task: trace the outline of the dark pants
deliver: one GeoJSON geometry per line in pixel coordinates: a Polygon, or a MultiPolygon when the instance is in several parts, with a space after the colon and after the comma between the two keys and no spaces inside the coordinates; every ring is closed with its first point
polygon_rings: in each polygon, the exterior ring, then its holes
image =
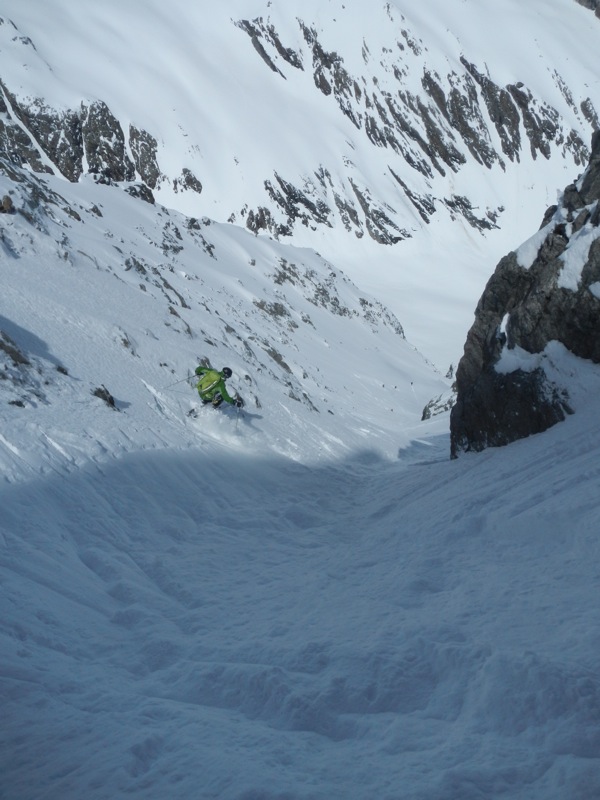
{"type": "Polygon", "coordinates": [[[212,404],[214,408],[218,408],[223,401],[223,396],[218,392],[211,398],[201,398],[204,405],[212,404]]]}

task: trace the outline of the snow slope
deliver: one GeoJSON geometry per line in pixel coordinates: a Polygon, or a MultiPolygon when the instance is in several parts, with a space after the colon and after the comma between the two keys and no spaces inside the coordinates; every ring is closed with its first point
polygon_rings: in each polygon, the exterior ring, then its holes
{"type": "MultiPolygon", "coordinates": [[[[249,37],[225,22],[235,11],[250,17],[248,4],[143,4],[73,3],[56,0],[53,15],[40,14],[40,3],[5,0],[2,11],[34,38],[38,62],[10,56],[10,79],[66,105],[106,92],[119,115],[160,129],[176,170],[185,152],[205,182],[200,209],[153,206],[86,178],[73,185],[54,175],[40,179],[8,166],[0,177],[0,196],[10,193],[18,213],[0,215],[0,725],[0,799],[5,800],[111,800],[115,798],[231,800],[590,800],[600,795],[599,546],[600,369],[556,351],[576,414],[545,434],[450,462],[447,414],[421,422],[422,407],[450,386],[414,346],[445,367],[454,356],[479,288],[512,235],[515,247],[537,227],[549,189],[576,178],[568,164],[528,162],[488,179],[512,200],[508,213],[515,224],[485,238],[447,220],[388,252],[334,231],[291,244],[269,240],[226,222],[234,194],[250,198],[264,176],[254,135],[297,125],[297,172],[314,167],[311,117],[286,104],[287,118],[253,116],[261,97],[271,110],[277,82],[268,85],[263,62],[242,56],[249,37]],[[187,375],[203,356],[234,369],[231,385],[247,399],[244,411],[198,409],[187,375]],[[216,58],[225,50],[245,69],[246,82],[230,96],[230,64],[216,58]],[[173,84],[151,42],[159,24],[168,44],[173,84]],[[201,90],[189,70],[197,57],[212,70],[201,90]],[[184,143],[195,125],[203,131],[202,150],[184,143]],[[237,135],[235,104],[245,110],[246,137],[237,135]],[[114,409],[93,393],[103,386],[114,397],[114,409]],[[205,29],[208,49],[196,48],[197,29],[205,29]],[[244,170],[218,156],[236,154],[244,170]],[[166,113],[166,96],[183,115],[166,113]],[[397,271],[397,261],[421,268],[397,271]]],[[[540,61],[527,79],[550,94],[546,58],[582,43],[561,69],[593,94],[595,64],[585,63],[597,33],[590,13],[566,0],[503,4],[465,1],[460,34],[451,33],[457,5],[434,1],[432,15],[412,8],[409,22],[440,41],[452,60],[467,42],[509,81],[540,61]],[[507,29],[532,45],[507,61],[496,31],[507,29]]],[[[306,3],[326,37],[363,3],[306,3]]],[[[276,15],[281,31],[295,31],[282,6],[262,3],[251,8],[276,15]]],[[[381,14],[346,29],[358,49],[363,27],[381,31],[381,14]]],[[[288,165],[289,151],[273,136],[273,156],[288,165]]],[[[327,142],[337,158],[348,128],[327,142]]],[[[482,178],[468,167],[461,180],[471,184],[482,178]]]]}
{"type": "MultiPolygon", "coordinates": [[[[228,439],[216,440],[199,425],[196,445],[100,456],[77,468],[76,446],[49,436],[46,471],[33,464],[28,480],[2,486],[0,509],[2,597],[2,797],[7,800],[133,797],[157,798],[414,798],[432,800],[497,798],[589,800],[600,792],[598,634],[598,469],[600,434],[597,421],[598,370],[574,363],[581,384],[577,414],[542,436],[450,463],[447,436],[429,426],[392,461],[358,452],[341,460],[309,465],[268,453],[249,452],[228,439]]],[[[26,441],[11,447],[27,460],[26,441]]]]}
{"type": "MultiPolygon", "coordinates": [[[[126,132],[131,124],[150,132],[158,142],[158,161],[166,179],[155,189],[160,202],[192,216],[245,225],[247,210],[272,205],[264,184],[276,174],[333,206],[333,190],[350,200],[349,179],[412,237],[390,248],[346,230],[336,211],[330,226],[298,225],[292,243],[314,248],[359,285],[385,302],[404,324],[409,340],[443,371],[459,359],[474,307],[498,258],[532,234],[559,188],[576,178],[580,169],[562,143],[551,146],[548,157],[532,157],[523,125],[519,158],[488,168],[474,160],[458,134],[453,143],[466,159],[465,165],[426,177],[411,169],[402,155],[375,144],[343,114],[333,98],[316,88],[311,66],[313,57],[300,23],[315,32],[324,51],[335,54],[365,94],[373,87],[393,97],[400,92],[421,93],[424,70],[440,79],[449,93],[452,81],[461,88],[464,57],[499,86],[524,84],[538,102],[553,107],[561,123],[588,144],[592,130],[580,107],[588,99],[600,109],[600,85],[596,70],[597,28],[591,13],[571,0],[505,0],[463,0],[459,3],[431,0],[426,4],[368,3],[363,0],[313,0],[296,5],[268,0],[186,3],[131,0],[127,3],[55,0],[50,14],[44,0],[4,0],[2,14],[16,26],[0,25],[0,67],[5,85],[18,96],[67,110],[98,99],[108,104],[126,132]],[[279,73],[269,68],[253,47],[250,37],[235,22],[262,19],[302,61],[304,69],[294,68],[269,44],[268,53],[279,73]],[[482,234],[448,211],[440,200],[452,196],[466,196],[480,217],[490,210],[499,216],[499,228],[482,234]],[[392,170],[418,195],[435,197],[436,213],[427,226],[396,182],[392,170]],[[172,180],[185,166],[202,182],[202,194],[177,190],[172,180]],[[331,191],[323,193],[315,176],[323,169],[331,176],[331,191]]],[[[480,134],[500,154],[503,150],[491,118],[483,115],[480,134]]],[[[408,119],[424,137],[423,123],[408,119]]]]}
{"type": "MultiPolygon", "coordinates": [[[[134,199],[115,188],[84,181],[74,185],[50,177],[55,194],[33,177],[18,183],[0,175],[0,193],[12,192],[17,214],[3,216],[1,273],[3,290],[0,326],[26,354],[31,366],[18,369],[8,364],[9,378],[0,387],[5,402],[24,405],[23,414],[8,404],[3,412],[12,438],[29,440],[29,425],[46,432],[58,425],[57,439],[85,439],[89,453],[196,444],[194,423],[185,416],[199,398],[186,380],[203,357],[217,367],[230,366],[234,374],[229,389],[239,391],[248,404],[236,427],[246,427],[254,451],[268,450],[312,460],[335,457],[360,449],[372,449],[394,459],[398,448],[409,440],[429,399],[447,391],[449,385],[404,338],[398,320],[315,253],[261,239],[238,227],[188,219],[178,213],[134,199]],[[91,394],[102,385],[114,396],[119,413],[102,414],[101,402],[91,394]],[[41,191],[47,200],[30,212],[32,195],[41,191]],[[101,420],[99,431],[93,429],[98,412],[101,420]]],[[[6,467],[11,480],[21,479],[20,461],[11,459],[6,467]]],[[[32,445],[44,455],[43,436],[32,445]]]]}
{"type": "Polygon", "coordinates": [[[447,414],[420,422],[423,400],[447,385],[380,313],[374,322],[333,308],[363,309],[360,291],[341,276],[329,284],[330,268],[318,256],[206,221],[191,229],[179,214],[144,204],[111,187],[50,181],[58,191],[30,210],[34,184],[2,177],[0,192],[10,191],[22,213],[2,217],[2,328],[18,350],[3,349],[0,419],[0,688],[2,699],[0,795],[4,800],[100,799],[119,797],[245,800],[353,798],[588,800],[600,791],[598,636],[598,405],[600,369],[568,357],[560,374],[570,373],[574,416],[543,435],[450,462],[447,414]],[[204,353],[229,362],[248,404],[244,411],[201,409],[195,419],[185,414],[194,404],[186,373],[204,353]],[[265,314],[254,302],[279,298],[299,327],[289,330],[286,316],[265,314]],[[294,257],[294,282],[272,283],[270,275],[294,257]],[[100,384],[114,393],[117,411],[91,393],[100,384]],[[331,292],[325,306],[308,301],[318,286],[331,292]],[[274,361],[259,342],[281,353],[274,361]]]}

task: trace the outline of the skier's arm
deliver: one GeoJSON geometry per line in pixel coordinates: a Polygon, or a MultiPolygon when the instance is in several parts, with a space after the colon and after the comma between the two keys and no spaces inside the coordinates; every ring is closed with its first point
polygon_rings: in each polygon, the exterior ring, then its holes
{"type": "Polygon", "coordinates": [[[218,390],[222,396],[224,400],[230,404],[233,404],[237,401],[229,395],[226,389],[224,381],[221,381],[218,390]]]}

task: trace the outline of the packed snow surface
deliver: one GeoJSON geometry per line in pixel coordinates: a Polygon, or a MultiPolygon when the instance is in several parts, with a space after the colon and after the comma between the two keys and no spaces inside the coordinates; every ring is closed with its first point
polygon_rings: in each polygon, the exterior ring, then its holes
{"type": "MultiPolygon", "coordinates": [[[[273,425],[269,409],[258,422],[204,409],[188,427],[193,446],[145,450],[120,456],[105,451],[99,438],[95,457],[77,467],[83,443],[54,428],[43,434],[47,452],[42,463],[31,463],[28,438],[3,426],[0,447],[4,460],[27,469],[27,480],[4,483],[0,493],[2,609],[2,797],[6,800],[101,798],[373,798],[524,798],[589,800],[600,793],[599,546],[598,488],[600,449],[597,403],[600,379],[597,369],[578,366],[584,387],[575,416],[545,434],[504,448],[449,462],[447,435],[431,422],[392,461],[365,449],[338,461],[307,464],[253,448],[253,430],[273,425]]],[[[106,426],[118,424],[114,410],[97,411],[106,426]]]]}

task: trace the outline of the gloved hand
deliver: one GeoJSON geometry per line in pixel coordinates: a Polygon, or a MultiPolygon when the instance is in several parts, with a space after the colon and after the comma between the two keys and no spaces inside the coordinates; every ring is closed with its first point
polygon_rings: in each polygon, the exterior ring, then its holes
{"type": "Polygon", "coordinates": [[[244,402],[242,398],[238,395],[237,395],[235,399],[235,403],[236,407],[241,408],[244,406],[244,402]]]}

